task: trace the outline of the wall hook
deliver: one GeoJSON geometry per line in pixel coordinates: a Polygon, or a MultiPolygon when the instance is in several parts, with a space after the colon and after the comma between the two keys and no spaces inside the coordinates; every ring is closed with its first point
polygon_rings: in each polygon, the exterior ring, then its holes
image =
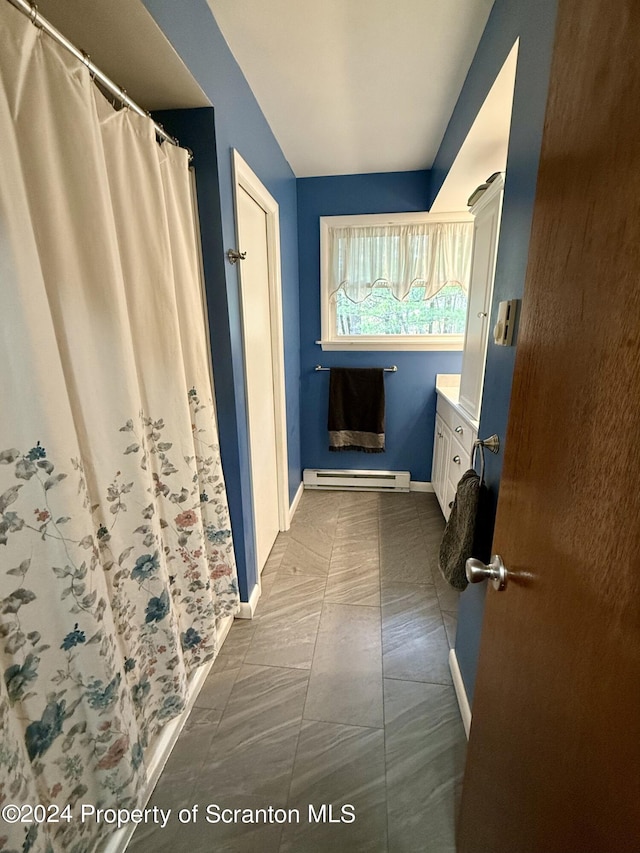
{"type": "Polygon", "coordinates": [[[246,257],[246,252],[242,252],[231,249],[226,252],[228,259],[231,264],[235,264],[239,260],[244,260],[246,257]]]}

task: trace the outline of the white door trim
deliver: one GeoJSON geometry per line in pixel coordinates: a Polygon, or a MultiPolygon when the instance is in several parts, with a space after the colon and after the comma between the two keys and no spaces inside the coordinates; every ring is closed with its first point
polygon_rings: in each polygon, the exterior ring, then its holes
{"type": "MultiPolygon", "coordinates": [[[[269,298],[271,329],[271,355],[274,385],[274,411],[275,427],[279,529],[284,532],[290,528],[290,514],[288,490],[288,467],[284,357],[284,348],[280,252],[279,205],[264,186],[236,149],[232,149],[232,163],[236,236],[238,232],[238,194],[240,188],[247,192],[266,214],[269,298]]],[[[242,262],[238,261],[238,274],[241,311],[243,318],[245,310],[242,281],[242,262]]],[[[243,350],[246,365],[246,351],[243,335],[243,350]]],[[[238,250],[242,251],[242,246],[235,246],[238,250]]],[[[245,373],[245,394],[247,386],[245,373]]]]}

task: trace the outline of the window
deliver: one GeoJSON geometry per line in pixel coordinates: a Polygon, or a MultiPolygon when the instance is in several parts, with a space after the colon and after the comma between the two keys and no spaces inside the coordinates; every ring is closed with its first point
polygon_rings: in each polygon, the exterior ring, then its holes
{"type": "Polygon", "coordinates": [[[429,214],[424,213],[321,218],[321,247],[322,349],[426,349],[453,350],[462,348],[466,317],[473,235],[473,221],[469,214],[429,214]]]}

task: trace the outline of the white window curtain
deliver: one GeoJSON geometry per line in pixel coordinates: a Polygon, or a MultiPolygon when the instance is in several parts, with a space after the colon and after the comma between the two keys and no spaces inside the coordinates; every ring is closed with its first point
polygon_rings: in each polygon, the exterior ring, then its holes
{"type": "MultiPolygon", "coordinates": [[[[7,802],[57,805],[136,806],[147,784],[147,765],[158,729],[183,710],[191,673],[218,652],[217,625],[238,610],[237,580],[209,371],[187,153],[170,145],[158,146],[151,122],[127,110],[115,111],[94,86],[86,68],[7,2],[0,4],[0,354],[0,562],[0,777],[7,802]]],[[[94,851],[104,840],[101,825],[82,821],[53,824],[2,824],[7,850],[94,851]]]]}
{"type": "Polygon", "coordinates": [[[334,296],[340,290],[354,303],[362,302],[370,295],[374,286],[388,287],[398,301],[406,299],[414,286],[424,288],[424,300],[430,299],[448,284],[459,284],[467,293],[470,279],[473,226],[471,222],[454,222],[331,228],[329,234],[330,295],[334,296]]]}

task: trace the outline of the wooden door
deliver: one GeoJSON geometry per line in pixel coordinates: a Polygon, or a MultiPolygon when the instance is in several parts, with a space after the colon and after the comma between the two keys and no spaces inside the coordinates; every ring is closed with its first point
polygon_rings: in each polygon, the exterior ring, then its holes
{"type": "Polygon", "coordinates": [[[501,555],[511,575],[505,592],[488,591],[459,826],[460,853],[615,853],[640,850],[640,64],[640,4],[635,0],[559,0],[558,20],[525,291],[493,551],[501,555]]]}
{"type": "Polygon", "coordinates": [[[278,460],[277,459],[272,334],[271,310],[269,288],[267,225],[265,209],[240,185],[236,197],[239,247],[247,256],[240,263],[247,410],[251,472],[251,479],[258,572],[262,571],[279,530],[278,460]]]}

